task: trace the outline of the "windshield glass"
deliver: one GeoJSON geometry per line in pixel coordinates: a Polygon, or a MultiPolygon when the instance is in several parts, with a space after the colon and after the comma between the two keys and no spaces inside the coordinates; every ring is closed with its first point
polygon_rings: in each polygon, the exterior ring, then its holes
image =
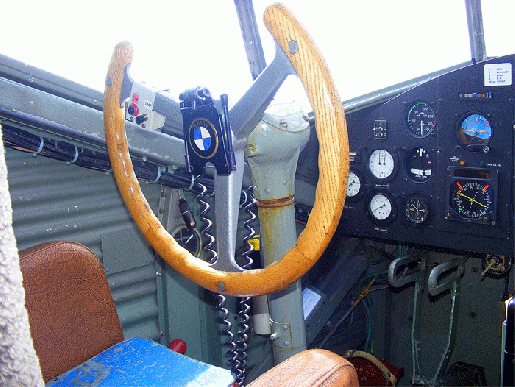
{"type": "MultiPolygon", "coordinates": [[[[252,83],[234,4],[231,0],[218,1],[204,0],[183,2],[150,0],[145,2],[127,1],[120,3],[94,0],[83,2],[49,0],[44,1],[9,1],[2,5],[3,20],[1,25],[0,53],[101,91],[113,47],[118,41],[127,40],[134,44],[135,53],[130,75],[137,81],[143,81],[159,90],[170,90],[175,97],[184,90],[199,85],[209,87],[214,96],[227,92],[232,103],[236,102],[252,83]]],[[[464,1],[435,0],[431,1],[394,0],[390,1],[349,1],[319,0],[315,2],[301,2],[285,0],[286,4],[311,34],[326,59],[342,99],[348,99],[469,60],[471,56],[464,1]]],[[[483,1],[488,55],[501,55],[515,52],[507,18],[515,15],[512,0],[483,1]],[[505,22],[499,23],[497,18],[506,18],[505,22]]],[[[267,63],[273,59],[274,42],[262,23],[263,10],[271,1],[255,0],[254,4],[267,63]]],[[[292,81],[287,96],[303,93],[292,81]]]]}

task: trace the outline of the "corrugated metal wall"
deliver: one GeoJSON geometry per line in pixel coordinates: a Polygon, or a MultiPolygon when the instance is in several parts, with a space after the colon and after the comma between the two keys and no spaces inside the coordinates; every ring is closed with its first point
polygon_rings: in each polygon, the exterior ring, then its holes
{"type": "MultiPolygon", "coordinates": [[[[159,311],[156,284],[156,268],[152,251],[137,231],[119,194],[112,175],[67,164],[63,162],[10,149],[6,149],[6,158],[13,211],[13,225],[19,250],[45,242],[60,240],[71,240],[83,244],[92,250],[104,265],[113,294],[124,332],[127,338],[136,336],[159,340],[161,333],[158,316],[159,311]]],[[[160,185],[143,183],[142,188],[153,211],[157,210],[160,194],[160,185]]]]}

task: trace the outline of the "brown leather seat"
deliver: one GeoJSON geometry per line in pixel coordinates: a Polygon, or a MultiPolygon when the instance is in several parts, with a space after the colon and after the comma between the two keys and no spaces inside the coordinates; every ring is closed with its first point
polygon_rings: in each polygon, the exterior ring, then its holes
{"type": "MultiPolygon", "coordinates": [[[[124,337],[104,270],[96,256],[86,247],[74,242],[54,242],[40,245],[20,252],[20,263],[26,295],[26,305],[35,349],[39,358],[43,376],[45,383],[63,373],[91,358],[119,342],[123,341],[124,337]]],[[[289,386],[302,387],[329,387],[333,386],[358,387],[357,375],[352,365],[345,359],[328,351],[322,350],[311,350],[302,352],[283,362],[254,381],[249,387],[289,386]]]]}
{"type": "Polygon", "coordinates": [[[31,332],[45,383],[96,355],[115,344],[125,339],[115,307],[114,301],[101,263],[89,249],[77,243],[69,242],[56,242],[39,245],[20,252],[20,264],[26,296],[26,307],[28,312],[31,332]]]}
{"type": "Polygon", "coordinates": [[[343,358],[327,350],[314,349],[301,352],[284,361],[256,379],[249,387],[354,387],[359,387],[358,377],[354,368],[350,362],[343,358]]]}

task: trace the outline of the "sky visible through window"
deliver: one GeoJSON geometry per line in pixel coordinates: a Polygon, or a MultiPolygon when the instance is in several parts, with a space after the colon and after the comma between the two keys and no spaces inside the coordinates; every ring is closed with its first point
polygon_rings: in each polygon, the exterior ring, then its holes
{"type": "MultiPolygon", "coordinates": [[[[143,81],[159,90],[168,89],[175,97],[185,89],[201,85],[209,88],[214,96],[227,92],[232,103],[236,102],[252,83],[233,0],[161,1],[156,0],[115,2],[92,0],[87,2],[18,0],[2,4],[3,21],[0,25],[0,53],[101,91],[112,51],[117,42],[127,40],[133,44],[135,51],[131,74],[136,81],[143,81]]],[[[470,50],[464,0],[390,0],[336,1],[332,0],[302,1],[285,0],[285,4],[306,28],[319,47],[330,69],[342,100],[348,99],[469,60],[470,50]]],[[[487,54],[493,56],[515,53],[515,40],[510,28],[515,10],[515,2],[511,0],[485,0],[483,8],[487,54]]],[[[274,49],[273,40],[261,21],[263,12],[270,1],[253,0],[267,63],[273,59],[274,49]]],[[[278,98],[295,100],[303,91],[298,82],[289,80],[278,98]]]]}

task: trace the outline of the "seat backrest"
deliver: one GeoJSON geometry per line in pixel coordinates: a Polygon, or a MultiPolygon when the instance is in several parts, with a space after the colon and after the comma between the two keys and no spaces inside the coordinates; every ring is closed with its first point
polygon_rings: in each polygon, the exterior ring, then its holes
{"type": "Polygon", "coordinates": [[[39,358],[42,372],[45,383],[59,375],[87,360],[124,339],[123,333],[103,267],[95,255],[86,247],[74,242],[54,242],[36,246],[20,252],[20,264],[26,296],[26,305],[35,349],[39,358]]]}

